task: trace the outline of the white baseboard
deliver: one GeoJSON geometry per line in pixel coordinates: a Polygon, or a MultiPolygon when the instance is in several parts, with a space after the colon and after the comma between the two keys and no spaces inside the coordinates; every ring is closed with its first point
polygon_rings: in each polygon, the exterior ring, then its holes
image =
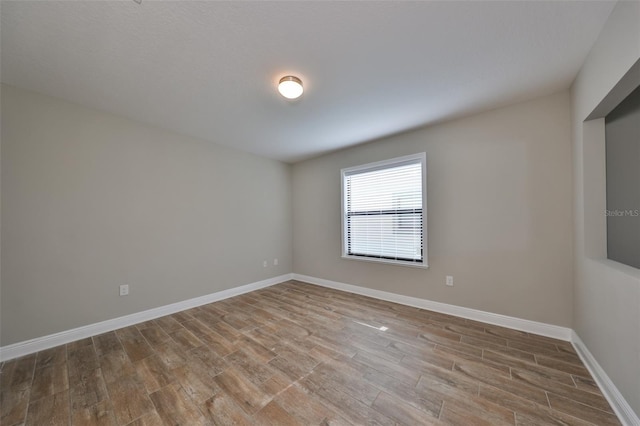
{"type": "Polygon", "coordinates": [[[221,291],[210,294],[124,316],[33,339],[17,343],[0,348],[0,362],[26,355],[75,341],[80,339],[97,335],[164,316],[195,307],[232,297],[280,283],[291,280],[294,274],[287,274],[221,291]]]}
{"type": "Polygon", "coordinates": [[[572,331],[572,341],[576,351],[596,382],[621,422],[625,426],[640,426],[640,419],[619,391],[615,385],[587,348],[575,331],[572,331]]]}
{"type": "Polygon", "coordinates": [[[318,278],[294,273],[292,279],[331,288],[349,292],[387,301],[447,314],[509,328],[558,339],[570,342],[572,330],[569,328],[512,317],[478,310],[398,294],[318,278]]]}

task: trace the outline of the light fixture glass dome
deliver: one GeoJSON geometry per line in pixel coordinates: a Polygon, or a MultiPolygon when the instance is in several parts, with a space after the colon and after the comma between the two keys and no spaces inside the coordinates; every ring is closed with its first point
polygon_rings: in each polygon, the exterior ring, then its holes
{"type": "Polygon", "coordinates": [[[303,91],[302,81],[298,78],[294,76],[286,76],[281,78],[279,82],[278,89],[281,95],[288,99],[296,99],[302,95],[303,91]]]}

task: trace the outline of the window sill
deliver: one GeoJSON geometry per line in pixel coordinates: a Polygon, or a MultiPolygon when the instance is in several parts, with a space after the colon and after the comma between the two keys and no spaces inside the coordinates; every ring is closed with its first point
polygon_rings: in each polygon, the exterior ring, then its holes
{"type": "Polygon", "coordinates": [[[384,264],[396,266],[400,266],[421,269],[428,269],[429,265],[425,263],[420,263],[397,261],[387,259],[383,259],[371,258],[360,256],[356,256],[342,255],[341,258],[347,260],[363,261],[366,262],[384,264]]]}

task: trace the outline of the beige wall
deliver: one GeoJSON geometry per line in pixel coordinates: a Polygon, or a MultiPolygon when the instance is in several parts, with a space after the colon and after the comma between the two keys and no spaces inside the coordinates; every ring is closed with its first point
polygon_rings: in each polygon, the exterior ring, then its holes
{"type": "Polygon", "coordinates": [[[601,120],[583,122],[640,57],[640,2],[618,2],[573,85],[572,89],[575,233],[575,275],[573,327],[636,413],[640,412],[640,270],[623,265],[606,259],[606,247],[604,127],[601,120]]]}
{"type": "Polygon", "coordinates": [[[315,277],[562,326],[570,326],[572,317],[572,232],[570,102],[569,92],[555,95],[407,133],[295,164],[293,168],[293,198],[294,272],[315,277]],[[423,269],[341,259],[340,169],[423,151],[427,152],[429,269],[423,269]],[[454,275],[455,287],[445,287],[445,275],[454,275]]]}
{"type": "Polygon", "coordinates": [[[23,90],[2,85],[2,238],[1,242],[2,268],[2,346],[242,285],[291,272],[291,173],[288,165],[183,136],[23,90]],[[130,296],[118,296],[119,284],[130,284],[130,296]],[[262,268],[263,258],[269,260],[269,268],[262,268]],[[271,264],[277,256],[280,266],[271,264]]]}

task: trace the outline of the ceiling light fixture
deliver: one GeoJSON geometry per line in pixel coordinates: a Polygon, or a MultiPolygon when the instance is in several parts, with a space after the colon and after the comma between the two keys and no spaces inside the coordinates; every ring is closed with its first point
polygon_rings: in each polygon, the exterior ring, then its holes
{"type": "Polygon", "coordinates": [[[288,99],[296,99],[301,96],[304,90],[303,88],[302,81],[298,78],[294,76],[285,76],[280,79],[278,86],[278,90],[282,96],[288,99]]]}

